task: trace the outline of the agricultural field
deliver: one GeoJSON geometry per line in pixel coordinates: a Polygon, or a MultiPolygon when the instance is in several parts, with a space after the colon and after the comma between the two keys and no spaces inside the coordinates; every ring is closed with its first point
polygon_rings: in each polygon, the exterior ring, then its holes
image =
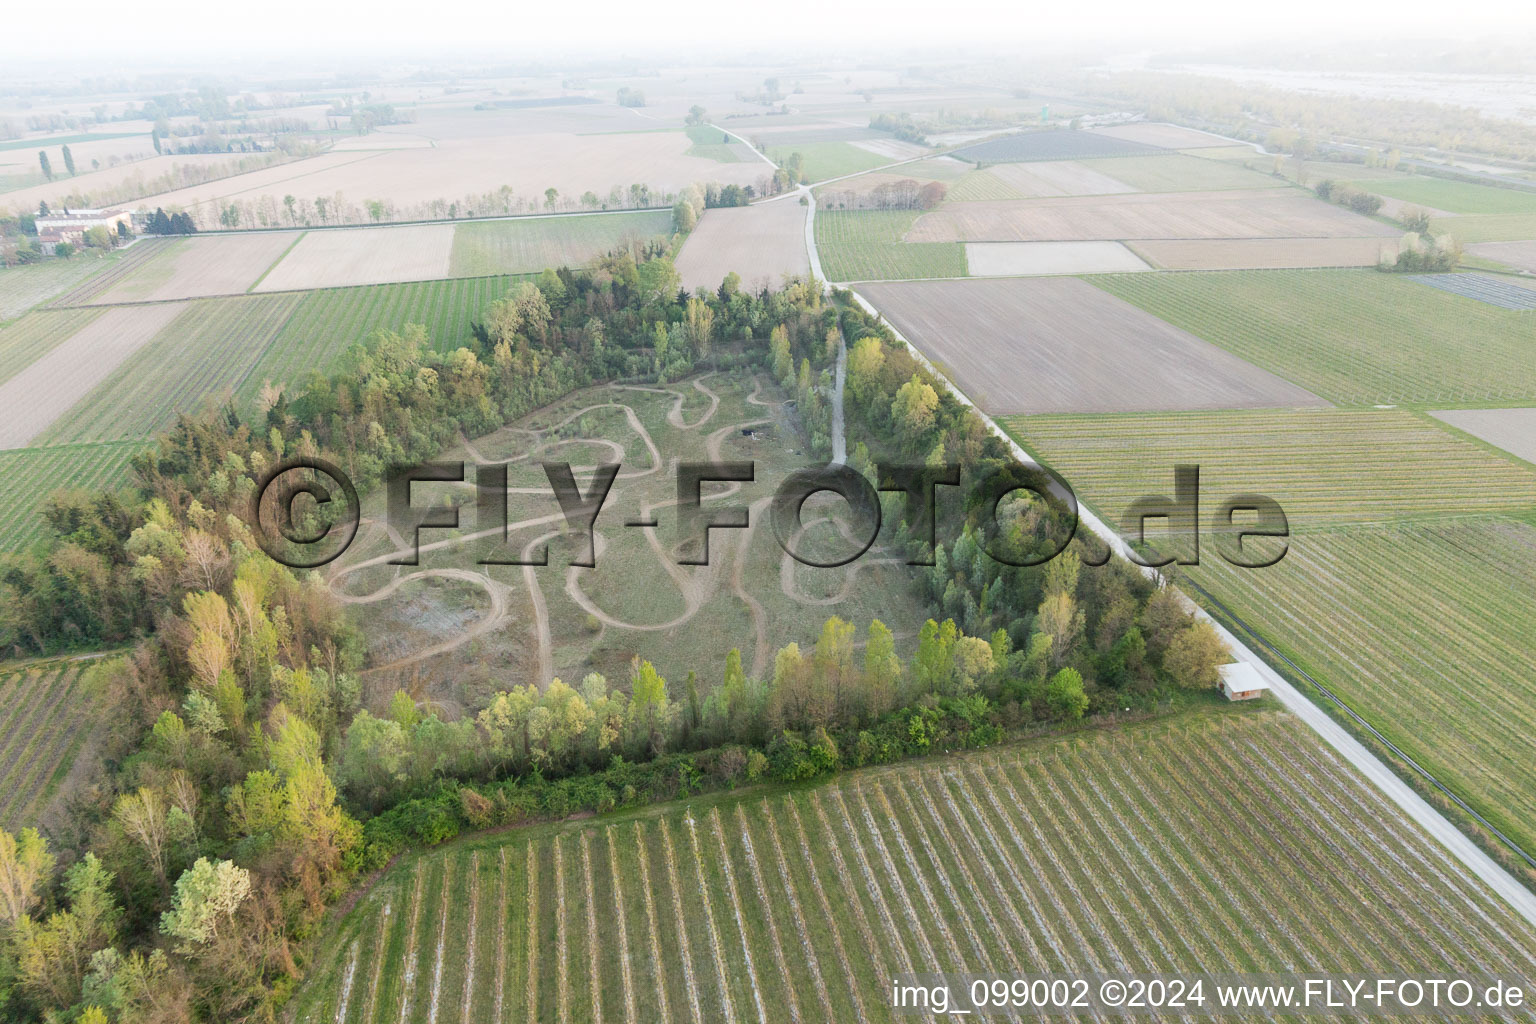
{"type": "Polygon", "coordinates": [[[1465,215],[1431,220],[1431,232],[1436,235],[1449,234],[1461,243],[1516,242],[1536,238],[1536,213],[1491,215],[1465,215]]]}
{"type": "Polygon", "coordinates": [[[1214,135],[1172,124],[1158,123],[1135,123],[1131,124],[1089,129],[1094,134],[1167,149],[1231,148],[1231,141],[1214,135]]]}
{"type": "Polygon", "coordinates": [[[455,231],[453,224],[436,224],[395,227],[328,230],[306,232],[251,290],[258,292],[303,290],[436,279],[449,276],[455,231]]]}
{"type": "Polygon", "coordinates": [[[1211,192],[1054,197],[1028,200],[984,201],[947,204],[918,218],[906,236],[910,242],[1094,240],[1398,236],[1397,230],[1302,194],[1276,189],[1234,190],[1211,192]]]}
{"type": "Polygon", "coordinates": [[[904,241],[904,237],[920,215],[917,211],[818,211],[815,221],[815,239],[824,272],[831,281],[888,280],[943,277],[963,277],[967,273],[964,246],[958,243],[915,244],[904,241]]]}
{"type": "Polygon", "coordinates": [[[928,147],[894,138],[870,138],[851,142],[854,147],[894,161],[904,161],[923,156],[931,151],[928,147]]]}
{"type": "Polygon", "coordinates": [[[1536,466],[1536,408],[1513,408],[1509,409],[1467,409],[1434,411],[1433,416],[1455,427],[1536,466]]]}
{"type": "Polygon", "coordinates": [[[38,264],[0,268],[0,323],[13,319],[27,310],[80,285],[94,274],[103,271],[110,263],[111,257],[97,257],[87,253],[67,260],[52,259],[38,264]]]}
{"type": "Polygon", "coordinates": [[[1198,464],[1205,508],[1239,493],[1258,492],[1274,498],[1285,509],[1293,535],[1305,535],[1319,528],[1460,516],[1536,508],[1536,471],[1440,427],[1432,420],[1402,410],[1294,409],[1161,414],[1026,416],[1008,419],[1007,429],[1064,476],[1113,526],[1121,523],[1126,509],[1141,496],[1172,493],[1175,464],[1198,464]]]}
{"type": "Polygon", "coordinates": [[[1153,156],[1111,157],[1094,161],[1091,165],[1095,170],[1127,184],[1135,190],[1150,193],[1194,192],[1285,187],[1286,181],[1224,161],[1212,160],[1178,153],[1153,156]]]}
{"type": "Polygon", "coordinates": [[[968,270],[972,276],[1017,276],[1137,272],[1151,269],[1141,258],[1119,242],[1096,241],[1092,242],[974,242],[965,244],[968,270]]]}
{"type": "Polygon", "coordinates": [[[996,165],[969,177],[951,192],[950,199],[960,199],[980,190],[974,181],[989,179],[997,183],[998,190],[1007,194],[991,195],[976,195],[975,198],[1031,198],[1078,195],[1123,194],[1137,192],[1138,188],[1110,175],[1101,160],[1088,162],[1068,161],[1049,161],[996,165]]]}
{"type": "Polygon", "coordinates": [[[40,513],[44,503],[53,491],[62,488],[107,489],[128,483],[130,458],[147,446],[142,440],[118,443],[71,445],[49,448],[29,448],[0,451],[0,551],[13,552],[25,550],[51,533],[40,513]]]}
{"type": "Polygon", "coordinates": [[[1095,277],[1093,283],[1161,318],[1342,405],[1409,404],[1440,407],[1446,404],[1536,403],[1536,362],[1531,359],[1532,317],[1427,287],[1398,275],[1358,270],[1280,270],[1257,272],[1154,274],[1095,277]]]}
{"type": "Polygon", "coordinates": [[[782,164],[796,152],[802,157],[802,172],[806,181],[815,182],[854,174],[894,162],[890,157],[859,148],[848,142],[829,141],[789,145],[769,145],[768,155],[775,163],[782,164]]]}
{"type": "MultiPolygon", "coordinates": [[[[140,137],[142,146],[150,155],[142,159],[96,170],[89,169],[89,158],[76,151],[76,162],[86,164],[77,176],[58,173],[53,181],[41,179],[24,187],[0,192],[0,209],[13,213],[36,212],[41,201],[55,208],[86,203],[136,208],[141,198],[172,183],[188,180],[183,171],[198,177],[208,174],[228,175],[238,168],[238,158],[227,154],[184,154],[155,156],[147,136],[140,137]]],[[[49,154],[54,165],[62,170],[62,156],[57,149],[49,154]]],[[[30,171],[39,170],[36,149],[30,153],[30,171]]]]}
{"type": "Polygon", "coordinates": [[[1217,348],[1073,277],[873,284],[859,289],[923,353],[935,361],[984,411],[993,415],[1052,412],[1193,409],[1319,405],[1314,395],[1217,348]]]}
{"type": "MultiPolygon", "coordinates": [[[[1340,697],[1440,780],[1527,850],[1536,846],[1536,762],[1523,755],[1536,722],[1536,683],[1531,679],[1529,654],[1536,642],[1536,528],[1527,521],[1493,516],[1308,532],[1294,537],[1286,557],[1274,567],[1256,571],[1234,569],[1218,558],[1205,558],[1188,576],[1340,697]]],[[[1458,487],[1470,512],[1472,488],[1486,486],[1477,475],[1468,475],[1458,487]]]]}
{"type": "Polygon", "coordinates": [[[268,382],[278,386],[296,384],[311,370],[329,372],[346,349],[381,329],[401,331],[407,324],[419,323],[426,327],[432,347],[447,353],[472,341],[471,325],[492,301],[505,297],[512,288],[529,277],[502,276],[330,289],[304,293],[285,326],[266,348],[237,391],[241,406],[248,411],[262,386],[268,382]]]}
{"type": "Polygon", "coordinates": [[[645,240],[657,236],[670,237],[674,226],[670,210],[469,222],[454,226],[448,274],[454,277],[482,277],[498,275],[538,273],[549,267],[581,267],[593,258],[613,250],[630,240],[645,240]]]}
{"type": "MultiPolygon", "coordinates": [[[[52,306],[69,306],[86,304],[95,295],[134,273],[138,267],[156,258],[161,249],[174,244],[172,240],[153,238],[139,238],[125,248],[103,257],[89,257],[90,262],[99,260],[98,270],[82,278],[78,284],[54,298],[52,306]]],[[[88,253],[71,260],[88,257],[88,253]]]]}
{"type": "MultiPolygon", "coordinates": [[[[73,334],[55,344],[24,369],[17,372],[0,387],[0,448],[23,448],[110,376],[186,309],[186,303],[165,303],[149,305],[110,308],[98,317],[87,319],[73,334]]],[[[109,416],[123,411],[118,399],[112,398],[105,412],[109,416]]]]}
{"type": "Polygon", "coordinates": [[[48,822],[64,794],[66,780],[88,738],[101,709],[98,695],[93,693],[84,661],[0,674],[0,828],[15,830],[48,822]]]}
{"type": "Polygon", "coordinates": [[[757,158],[750,147],[734,139],[724,131],[707,125],[688,126],[686,133],[692,144],[685,155],[708,159],[723,163],[733,163],[756,160],[757,158]]]}
{"type": "Polygon", "coordinates": [[[745,286],[752,288],[764,283],[777,287],[785,274],[806,275],[810,269],[805,240],[807,209],[791,198],[744,207],[709,209],[684,244],[675,261],[684,288],[716,290],[728,272],[736,272],[745,286]]]}
{"type": "Polygon", "coordinates": [[[903,971],[1037,972],[1280,972],[1315,962],[1362,974],[1410,965],[1433,974],[1521,973],[1536,933],[1295,720],[1271,711],[1225,709],[898,766],[852,772],[819,787],[700,798],[630,814],[487,834],[401,859],[327,934],[294,1009],[298,1020],[340,1022],[467,1020],[902,1020],[889,1007],[890,978],[903,971]]]}
{"type": "Polygon", "coordinates": [[[1468,247],[1468,251],[1475,255],[1511,266],[1536,275],[1536,241],[1512,241],[1475,244],[1468,247]]]}
{"type": "MultiPolygon", "coordinates": [[[[301,295],[286,294],[198,300],[187,305],[184,311],[54,421],[33,443],[43,445],[119,440],[151,436],[170,426],[178,413],[196,413],[202,402],[238,388],[301,303],[301,295]]],[[[110,319],[115,313],[164,308],[164,305],[110,310],[102,319],[110,319]]]]}
{"type": "Polygon", "coordinates": [[[1440,274],[1412,275],[1411,279],[1418,283],[1476,300],[1502,309],[1527,312],[1536,310],[1536,290],[1514,281],[1479,273],[1448,273],[1440,274]]]}
{"type": "Polygon", "coordinates": [[[102,313],[100,310],[76,309],[41,310],[30,313],[11,323],[0,328],[0,385],[23,371],[56,346],[73,335],[102,313]]]}
{"type": "Polygon", "coordinates": [[[248,291],[299,239],[300,232],[286,231],[184,238],[171,241],[155,250],[152,258],[137,264],[132,271],[90,297],[89,304],[97,305],[172,300],[238,294],[248,291]]]}
{"type": "Polygon", "coordinates": [[[1140,240],[1129,243],[1129,247],[1154,266],[1172,270],[1302,269],[1308,268],[1371,267],[1379,264],[1384,251],[1395,257],[1398,241],[1385,238],[1267,238],[1255,239],[1140,240]]]}
{"type": "Polygon", "coordinates": [[[1016,162],[1076,160],[1098,157],[1156,154],[1162,152],[1159,148],[1139,142],[1091,132],[1056,129],[1018,132],[957,150],[952,154],[957,158],[981,165],[1016,162]]]}
{"type": "MultiPolygon", "coordinates": [[[[476,708],[511,683],[544,685],[553,677],[575,682],[594,670],[616,681],[627,678],[632,657],[641,653],[668,679],[683,680],[689,671],[723,665],[727,648],[739,648],[744,669],[756,679],[772,671],[772,656],[782,645],[818,634],[826,617],[837,614],[863,632],[877,616],[895,633],[899,651],[908,651],[929,612],[911,588],[912,571],[894,545],[894,524],[888,524],[869,553],[851,564],[826,569],[800,565],[781,550],[767,517],[773,492],[791,471],[814,462],[786,396],[764,376],[714,372],[665,386],[609,386],[584,389],[488,436],[472,439],[443,454],[445,459],[509,464],[509,538],[477,536],[468,510],[460,532],[427,532],[418,569],[393,567],[396,546],[381,527],[384,494],[365,495],[359,540],[328,571],[332,594],[368,612],[362,624],[370,639],[364,700],[382,706],[398,686],[414,686],[447,708],[476,708]],[[679,566],[674,556],[675,461],[754,461],[756,480],[721,490],[720,498],[750,509],[750,529],[714,532],[708,566],[679,566]],[[572,462],[583,485],[593,463],[619,462],[621,469],[599,520],[595,569],[566,568],[574,553],[559,527],[561,514],[539,462],[546,459],[572,462]],[[465,572],[483,558],[531,557],[547,545],[549,568],[496,565],[465,572]],[[644,530],[622,528],[654,508],[660,527],[644,530]]],[[[809,550],[844,544],[833,530],[847,506],[836,498],[808,501],[803,514],[809,550]]],[[[427,501],[472,493],[466,483],[419,491],[427,501]]]]}
{"type": "Polygon", "coordinates": [[[1380,180],[1363,180],[1355,183],[1360,189],[1416,206],[1444,211],[1454,215],[1466,214],[1477,215],[1536,214],[1536,193],[1467,182],[1417,176],[1409,176],[1380,180]]]}

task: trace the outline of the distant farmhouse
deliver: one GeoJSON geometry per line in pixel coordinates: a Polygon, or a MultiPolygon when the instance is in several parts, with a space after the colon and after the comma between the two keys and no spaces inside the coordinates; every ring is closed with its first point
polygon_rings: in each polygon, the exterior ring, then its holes
{"type": "Polygon", "coordinates": [[[126,231],[132,227],[130,212],[121,209],[101,210],[69,210],[37,216],[35,223],[40,244],[51,245],[66,242],[78,247],[83,245],[85,233],[91,228],[100,226],[115,234],[126,231]]]}

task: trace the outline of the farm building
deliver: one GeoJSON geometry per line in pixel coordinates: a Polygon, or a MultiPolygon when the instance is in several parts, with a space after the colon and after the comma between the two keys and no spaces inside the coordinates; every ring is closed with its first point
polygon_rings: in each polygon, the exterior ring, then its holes
{"type": "Polygon", "coordinates": [[[1219,688],[1228,699],[1233,701],[1254,699],[1259,697],[1270,688],[1268,684],[1253,665],[1247,663],[1240,662],[1218,666],[1219,688]]]}
{"type": "Polygon", "coordinates": [[[131,215],[126,211],[117,209],[107,210],[85,209],[37,216],[35,224],[40,243],[48,245],[66,242],[76,245],[82,244],[85,232],[91,228],[100,226],[115,234],[119,232],[119,225],[131,228],[131,215]]]}

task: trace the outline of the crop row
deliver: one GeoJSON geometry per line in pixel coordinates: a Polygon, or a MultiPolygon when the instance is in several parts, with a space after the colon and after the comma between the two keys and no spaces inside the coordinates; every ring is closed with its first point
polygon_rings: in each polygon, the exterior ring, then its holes
{"type": "Polygon", "coordinates": [[[1221,501],[1238,494],[1257,492],[1278,500],[1296,533],[1324,525],[1353,524],[1528,508],[1536,504],[1536,472],[1460,438],[1427,419],[1403,411],[1320,409],[1193,413],[1025,416],[1009,418],[1007,426],[1067,478],[1080,495],[1107,513],[1117,527],[1125,510],[1141,496],[1173,493],[1175,464],[1199,465],[1203,517],[1215,512],[1221,501]]]}
{"type": "Polygon", "coordinates": [[[967,273],[964,246],[960,243],[906,243],[901,240],[919,213],[914,211],[818,211],[815,223],[816,244],[824,272],[833,281],[889,280],[964,277],[967,273]]]}
{"type": "Polygon", "coordinates": [[[547,268],[578,267],[630,240],[646,240],[658,235],[669,236],[673,228],[670,209],[573,217],[527,218],[467,222],[455,226],[449,272],[455,277],[478,277],[513,274],[536,274],[547,268]]]}
{"type": "Polygon", "coordinates": [[[43,445],[149,437],[170,425],[179,413],[196,413],[203,402],[239,387],[300,304],[299,295],[285,294],[196,301],[40,436],[36,443],[43,445]]]}
{"type": "MultiPolygon", "coordinates": [[[[42,310],[31,313],[0,329],[0,384],[10,379],[77,332],[103,312],[99,309],[42,310]]],[[[2,282],[4,274],[11,271],[2,271],[0,276],[2,282]]]]}
{"type": "Polygon", "coordinates": [[[106,268],[105,258],[85,256],[79,259],[61,260],[56,259],[37,264],[0,268],[0,322],[7,321],[44,302],[58,293],[80,283],[93,274],[106,268]]]}
{"type": "MultiPolygon", "coordinates": [[[[56,307],[72,306],[86,303],[135,271],[141,266],[158,256],[163,250],[179,245],[181,240],[146,238],[140,240],[121,252],[112,255],[108,266],[98,272],[93,273],[74,289],[54,299],[52,305],[56,307]]],[[[82,260],[91,258],[83,255],[82,260]]]]}
{"type": "Polygon", "coordinates": [[[331,956],[300,995],[301,1020],[360,1022],[495,1020],[727,1021],[889,1019],[889,977],[904,971],[1065,971],[1202,972],[1303,970],[1322,962],[1339,971],[1374,972],[1402,963],[1463,972],[1518,971],[1536,934],[1490,894],[1465,879],[1444,853],[1292,718],[1232,710],[854,775],[814,790],[702,801],[625,821],[546,826],[422,855],[394,873],[339,927],[331,956]],[[382,970],[377,1000],[358,996],[382,970]],[[526,934],[520,950],[505,939],[526,934]]]}
{"type": "Polygon", "coordinates": [[[1267,270],[1097,276],[1089,279],[1099,287],[1179,327],[1339,404],[1446,404],[1506,401],[1527,404],[1536,399],[1536,359],[1532,359],[1532,317],[1371,270],[1267,270]]]}
{"type": "Polygon", "coordinates": [[[38,824],[37,817],[49,803],[86,739],[95,717],[79,666],[18,673],[0,679],[0,784],[0,826],[11,829],[38,824]]]}
{"type": "Polygon", "coordinates": [[[45,501],[55,490],[73,488],[99,489],[125,485],[129,482],[129,459],[145,446],[144,442],[129,442],[73,445],[0,451],[0,551],[23,551],[48,534],[49,529],[41,513],[45,501]]]}

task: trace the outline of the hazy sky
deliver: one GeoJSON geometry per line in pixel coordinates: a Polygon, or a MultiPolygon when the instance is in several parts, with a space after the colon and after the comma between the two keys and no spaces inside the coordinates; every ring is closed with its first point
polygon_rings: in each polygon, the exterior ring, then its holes
{"type": "Polygon", "coordinates": [[[712,52],[740,52],[759,46],[821,53],[868,44],[1024,43],[1032,49],[1096,43],[1118,47],[1261,40],[1271,35],[1293,39],[1310,35],[1374,37],[1385,31],[1447,37],[1536,32],[1536,1],[1490,0],[1473,4],[1368,0],[1292,0],[1279,4],[1234,0],[1095,0],[1080,3],[979,0],[956,4],[924,0],[773,0],[761,4],[695,0],[575,0],[561,3],[475,0],[383,0],[361,4],[323,0],[259,0],[233,4],[199,0],[140,0],[130,5],[102,0],[74,0],[63,23],[59,8],[29,0],[9,6],[0,53],[29,63],[54,61],[78,45],[117,58],[140,46],[186,58],[227,53],[406,53],[505,50],[509,56],[543,52],[685,49],[705,59],[712,52]],[[66,31],[71,37],[65,50],[39,42],[66,31]]]}

